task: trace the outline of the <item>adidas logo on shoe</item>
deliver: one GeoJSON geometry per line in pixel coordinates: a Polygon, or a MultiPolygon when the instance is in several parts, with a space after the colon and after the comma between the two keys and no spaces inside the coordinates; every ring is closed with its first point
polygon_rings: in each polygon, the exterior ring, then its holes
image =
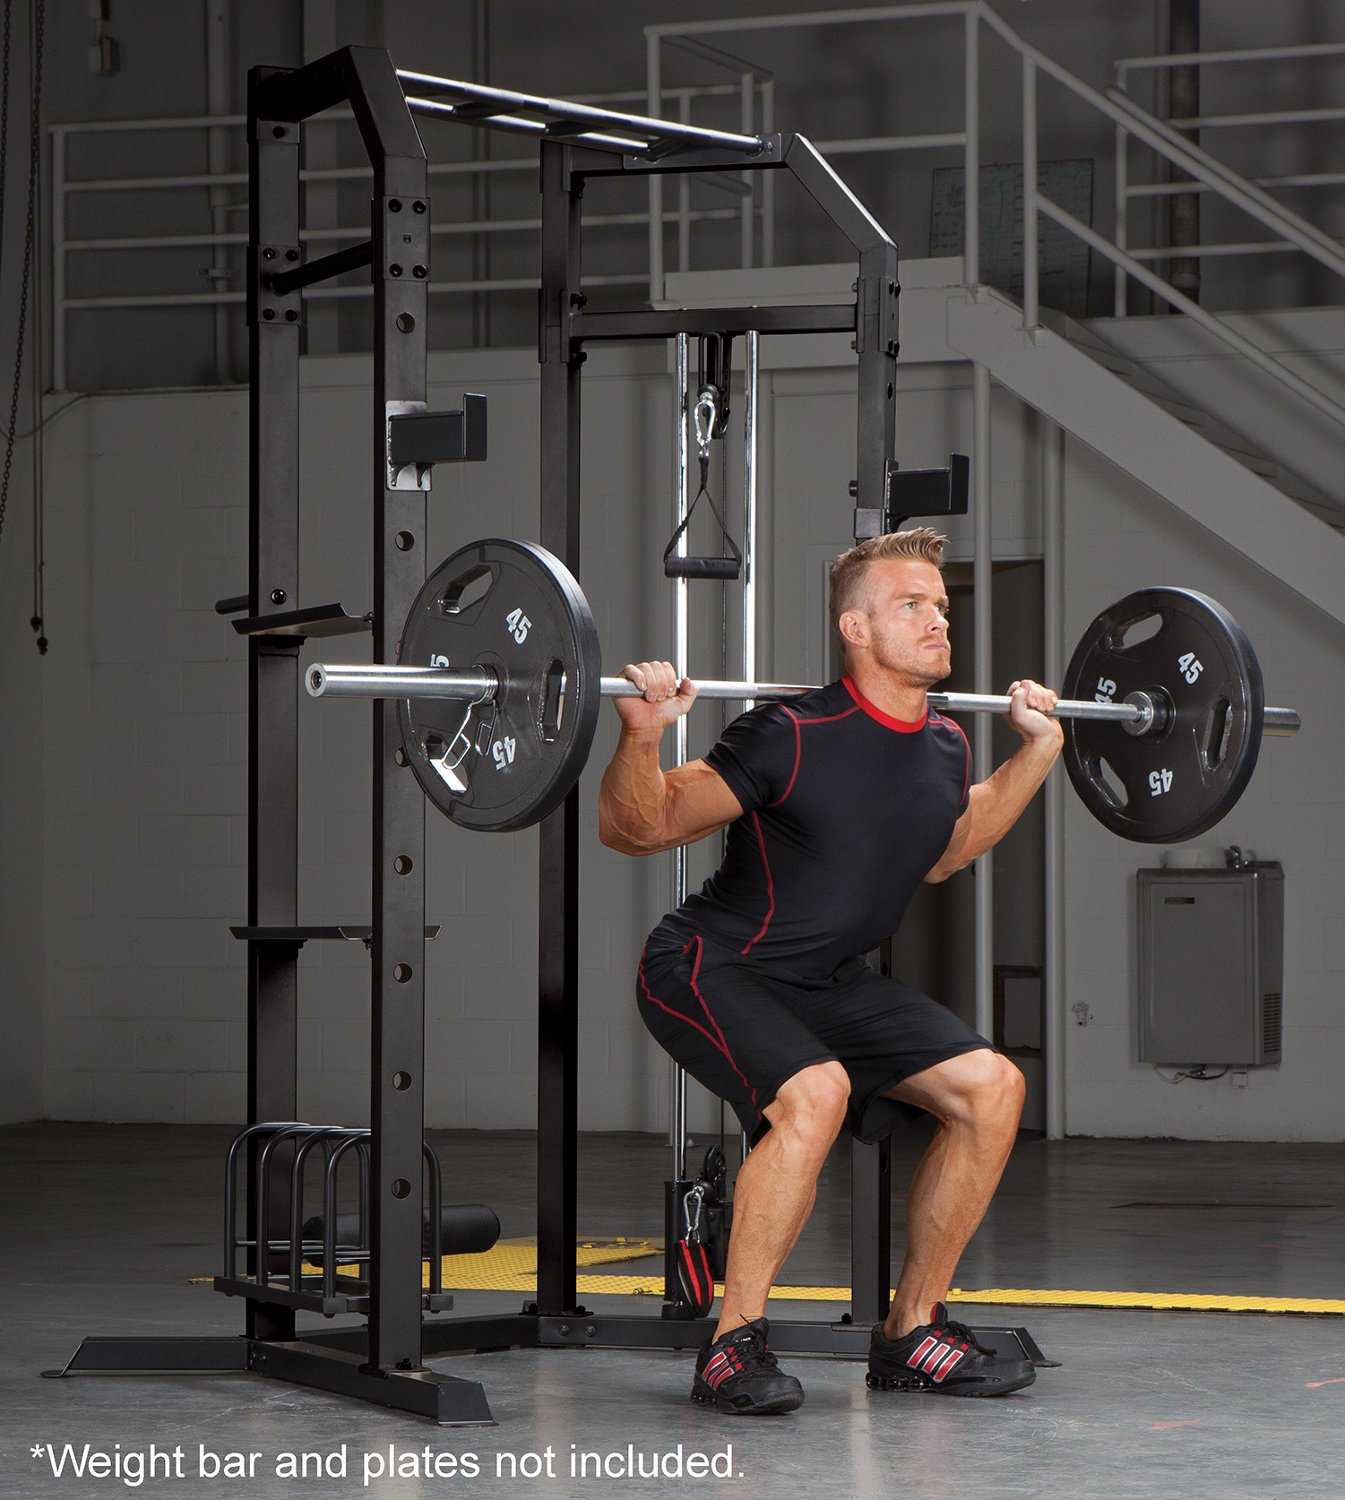
{"type": "Polygon", "coordinates": [[[1004,1358],[977,1343],[969,1328],[948,1318],[946,1305],[939,1303],[934,1310],[934,1322],[920,1326],[900,1340],[887,1339],[880,1324],[873,1329],[866,1382],[871,1390],[930,1392],[959,1396],[984,1397],[1004,1395],[1033,1383],[1036,1369],[1029,1360],[1004,1358]]]}
{"type": "Polygon", "coordinates": [[[767,1343],[768,1324],[764,1316],[705,1345],[698,1356],[690,1400],[730,1414],[760,1415],[790,1412],[801,1405],[805,1396],[799,1380],[781,1371],[767,1343]]]}

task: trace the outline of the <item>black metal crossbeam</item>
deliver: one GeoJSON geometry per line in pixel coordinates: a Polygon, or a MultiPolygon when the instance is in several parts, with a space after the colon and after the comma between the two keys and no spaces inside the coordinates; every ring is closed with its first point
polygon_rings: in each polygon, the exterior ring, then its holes
{"type": "Polygon", "coordinates": [[[854,303],[766,306],[738,308],[639,308],[601,313],[575,313],[570,320],[571,337],[580,342],[604,340],[667,339],[682,334],[762,332],[783,333],[856,332],[856,308],[854,303]]]}
{"type": "Polygon", "coordinates": [[[373,259],[373,246],[370,240],[344,249],[284,271],[273,273],[266,278],[270,290],[281,295],[371,264],[373,259]]]}

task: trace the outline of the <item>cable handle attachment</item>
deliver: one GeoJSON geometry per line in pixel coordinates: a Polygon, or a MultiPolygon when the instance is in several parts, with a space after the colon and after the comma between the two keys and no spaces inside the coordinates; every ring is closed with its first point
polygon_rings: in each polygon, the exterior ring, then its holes
{"type": "Polygon", "coordinates": [[[725,581],[736,581],[741,575],[743,559],[742,552],[733,538],[709,488],[710,447],[720,421],[720,392],[713,384],[705,384],[699,391],[692,412],[692,419],[699,459],[700,485],[683,519],[665,549],[663,560],[665,577],[725,581]],[[680,539],[689,527],[692,513],[703,495],[706,499],[727,548],[727,556],[679,556],[676,551],[680,539]]]}

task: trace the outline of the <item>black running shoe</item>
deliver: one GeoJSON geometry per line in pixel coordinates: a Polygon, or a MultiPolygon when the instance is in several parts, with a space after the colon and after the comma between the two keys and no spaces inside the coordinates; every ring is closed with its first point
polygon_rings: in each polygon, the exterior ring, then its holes
{"type": "Polygon", "coordinates": [[[799,1380],[781,1371],[767,1344],[768,1322],[763,1316],[704,1346],[698,1355],[691,1399],[730,1414],[757,1415],[790,1412],[801,1405],[805,1396],[799,1380]]]}
{"type": "Polygon", "coordinates": [[[1033,1383],[1036,1369],[1029,1360],[1004,1358],[978,1344],[968,1327],[948,1318],[946,1306],[941,1303],[934,1308],[934,1321],[895,1341],[885,1337],[881,1323],[873,1328],[866,1385],[875,1390],[930,1392],[969,1397],[1001,1396],[1033,1383]]]}

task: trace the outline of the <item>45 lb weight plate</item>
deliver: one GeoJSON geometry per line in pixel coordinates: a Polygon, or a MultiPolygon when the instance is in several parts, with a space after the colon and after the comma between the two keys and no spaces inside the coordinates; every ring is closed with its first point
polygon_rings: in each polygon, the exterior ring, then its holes
{"type": "Polygon", "coordinates": [[[1114,723],[1072,718],[1065,723],[1064,762],[1073,785],[1090,812],[1113,833],[1138,842],[1173,843],[1196,837],[1222,819],[1242,794],[1255,768],[1263,733],[1264,697],[1262,674],[1250,641],[1230,614],[1213,599],[1189,589],[1156,587],[1136,591],[1099,614],[1084,634],[1067,668],[1061,696],[1117,703],[1146,694],[1156,708],[1153,725],[1143,734],[1120,732],[1114,723]]]}
{"type": "Polygon", "coordinates": [[[486,539],[453,552],[428,578],[406,620],[400,656],[401,665],[488,671],[498,680],[495,691],[475,702],[423,698],[399,700],[399,720],[409,763],[428,798],[451,820],[474,830],[510,832],[536,823],[557,807],[577,780],[588,755],[600,707],[600,649],[591,614],[577,582],[560,561],[540,546],[508,539],[486,539]]]}

